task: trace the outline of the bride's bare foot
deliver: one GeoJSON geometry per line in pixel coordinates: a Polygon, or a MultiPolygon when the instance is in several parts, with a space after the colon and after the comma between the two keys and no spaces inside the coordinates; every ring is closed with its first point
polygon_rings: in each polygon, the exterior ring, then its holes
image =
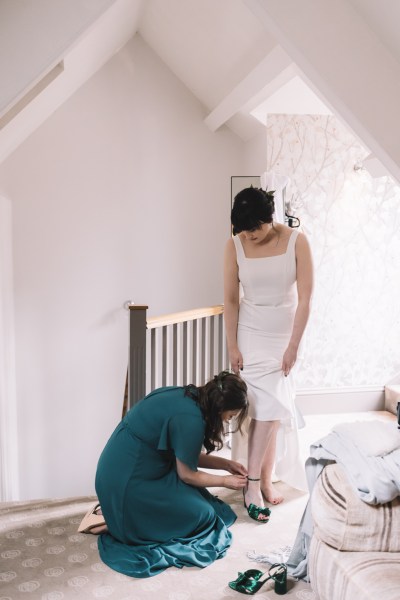
{"type": "Polygon", "coordinates": [[[262,487],[262,494],[265,500],[271,504],[276,505],[283,502],[284,498],[275,488],[272,483],[268,484],[268,485],[264,484],[262,487]]]}

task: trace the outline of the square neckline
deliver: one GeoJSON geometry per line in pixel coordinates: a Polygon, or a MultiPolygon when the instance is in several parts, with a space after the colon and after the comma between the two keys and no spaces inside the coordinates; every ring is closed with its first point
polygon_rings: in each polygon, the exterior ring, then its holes
{"type": "Polygon", "coordinates": [[[263,259],[278,258],[286,255],[289,249],[289,246],[292,236],[295,232],[295,230],[293,230],[290,234],[285,252],[277,255],[266,256],[262,257],[248,257],[246,256],[244,247],[241,239],[238,235],[234,237],[238,237],[241,247],[243,255],[243,258],[247,260],[258,260],[263,259]]]}

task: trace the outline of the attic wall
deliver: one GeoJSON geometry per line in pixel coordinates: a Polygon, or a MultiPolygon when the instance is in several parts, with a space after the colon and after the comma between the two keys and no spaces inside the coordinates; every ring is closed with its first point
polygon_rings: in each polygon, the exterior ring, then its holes
{"type": "Polygon", "coordinates": [[[243,171],[240,173],[236,173],[233,175],[250,175],[248,176],[260,175],[265,172],[266,168],[267,142],[265,127],[262,132],[255,136],[250,140],[244,144],[244,148],[243,171]]]}
{"type": "Polygon", "coordinates": [[[12,202],[17,393],[21,499],[93,494],[95,469],[102,448],[120,418],[128,357],[128,319],[122,303],[130,299],[149,306],[148,315],[157,315],[222,302],[222,259],[224,244],[229,235],[230,175],[241,172],[242,142],[226,129],[213,134],[204,126],[204,109],[139,37],[135,37],[0,165],[0,193],[12,202]]]}
{"type": "Polygon", "coordinates": [[[289,176],[291,180],[287,196],[311,244],[315,265],[315,289],[311,318],[307,329],[304,360],[299,372],[298,381],[300,389],[339,388],[366,386],[382,386],[400,370],[398,343],[400,336],[400,282],[398,257],[400,253],[400,188],[388,176],[374,179],[364,170],[354,171],[354,166],[369,153],[334,116],[269,115],[267,126],[267,158],[268,170],[289,176]]]}

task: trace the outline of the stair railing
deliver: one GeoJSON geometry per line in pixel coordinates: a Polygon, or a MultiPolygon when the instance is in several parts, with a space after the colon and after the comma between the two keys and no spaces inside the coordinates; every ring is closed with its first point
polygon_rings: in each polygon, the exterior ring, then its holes
{"type": "Polygon", "coordinates": [[[155,317],[147,318],[147,306],[141,305],[129,304],[129,360],[124,402],[123,414],[145,395],[156,388],[171,385],[185,385],[189,383],[200,385],[222,370],[228,368],[229,361],[226,346],[223,313],[223,305],[201,308],[155,317]]]}

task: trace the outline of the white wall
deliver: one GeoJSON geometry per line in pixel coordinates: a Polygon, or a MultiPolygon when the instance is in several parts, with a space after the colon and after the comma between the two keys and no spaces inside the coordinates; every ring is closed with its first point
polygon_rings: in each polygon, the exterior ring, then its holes
{"type": "Polygon", "coordinates": [[[0,166],[0,193],[12,200],[13,218],[17,386],[21,498],[91,494],[98,455],[121,414],[127,359],[127,313],[121,308],[126,299],[148,304],[150,316],[222,302],[222,256],[224,243],[229,234],[230,175],[242,172],[242,142],[226,129],[212,135],[204,125],[205,110],[137,35],[0,166]]]}
{"type": "Polygon", "coordinates": [[[12,212],[10,200],[0,195],[0,502],[10,497],[18,497],[19,493],[18,486],[18,480],[14,477],[18,470],[18,451],[16,405],[16,384],[14,324],[12,238],[12,212]]]}
{"type": "Polygon", "coordinates": [[[256,175],[260,175],[267,170],[267,141],[266,128],[261,131],[261,132],[245,143],[244,147],[243,170],[242,175],[247,175],[251,176],[256,175]]]}

